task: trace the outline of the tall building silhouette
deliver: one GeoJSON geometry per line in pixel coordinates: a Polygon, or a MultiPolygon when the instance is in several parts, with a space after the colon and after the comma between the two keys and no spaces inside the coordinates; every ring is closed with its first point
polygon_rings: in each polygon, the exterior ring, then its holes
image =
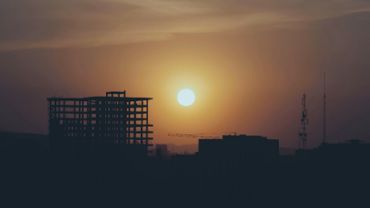
{"type": "Polygon", "coordinates": [[[56,148],[66,145],[79,145],[89,149],[89,148],[94,150],[102,146],[110,146],[114,145],[124,147],[140,149],[147,154],[151,146],[152,134],[151,128],[153,124],[149,124],[149,101],[153,98],[141,97],[127,97],[125,90],[120,92],[107,92],[105,96],[88,97],[80,98],[68,98],[54,97],[48,98],[49,122],[49,134],[52,146],[56,148]]]}

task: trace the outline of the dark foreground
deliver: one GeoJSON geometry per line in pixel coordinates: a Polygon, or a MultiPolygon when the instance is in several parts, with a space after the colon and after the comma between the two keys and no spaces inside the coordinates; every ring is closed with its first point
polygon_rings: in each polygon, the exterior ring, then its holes
{"type": "Polygon", "coordinates": [[[164,159],[151,157],[146,158],[123,156],[118,152],[110,151],[80,155],[69,156],[57,154],[39,146],[31,144],[9,144],[2,147],[0,155],[1,165],[1,207],[15,206],[20,207],[37,207],[41,206],[54,207],[171,207],[295,207],[309,206],[314,207],[332,207],[336,206],[355,207],[365,207],[370,205],[370,172],[368,155],[329,157],[304,152],[290,157],[280,157],[276,162],[246,161],[214,160],[197,156],[176,156],[170,159],[164,159]]]}

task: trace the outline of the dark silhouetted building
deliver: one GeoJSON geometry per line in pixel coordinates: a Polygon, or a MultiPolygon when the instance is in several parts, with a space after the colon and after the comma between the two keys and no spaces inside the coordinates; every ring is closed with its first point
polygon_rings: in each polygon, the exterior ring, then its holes
{"type": "Polygon", "coordinates": [[[152,140],[150,127],[153,126],[148,122],[149,102],[152,98],[140,97],[126,97],[126,91],[121,92],[107,92],[105,96],[77,98],[61,98],[56,97],[48,98],[49,118],[49,134],[53,149],[68,149],[72,148],[72,151],[96,151],[108,147],[108,149],[124,149],[124,151],[140,151],[147,155],[152,140]]]}
{"type": "Polygon", "coordinates": [[[170,153],[168,149],[168,146],[165,144],[156,144],[155,147],[155,155],[157,158],[164,159],[169,159],[170,157],[170,153]]]}
{"type": "Polygon", "coordinates": [[[302,160],[311,161],[317,163],[325,163],[333,165],[340,165],[338,166],[347,165],[354,165],[363,164],[367,163],[370,157],[370,143],[365,143],[358,140],[351,140],[341,143],[326,143],[322,144],[317,148],[309,150],[298,150],[296,153],[296,157],[299,161],[302,160]]]}
{"type": "Polygon", "coordinates": [[[24,133],[0,132],[0,161],[15,162],[13,161],[17,160],[17,162],[25,160],[33,160],[35,159],[40,160],[40,158],[45,158],[49,151],[49,141],[47,135],[36,134],[24,133]]]}
{"type": "Polygon", "coordinates": [[[267,163],[276,162],[279,157],[279,141],[260,136],[234,135],[224,135],[222,139],[199,139],[199,149],[198,156],[204,160],[211,161],[215,161],[227,164],[234,164],[238,165],[241,163],[267,163]]]}

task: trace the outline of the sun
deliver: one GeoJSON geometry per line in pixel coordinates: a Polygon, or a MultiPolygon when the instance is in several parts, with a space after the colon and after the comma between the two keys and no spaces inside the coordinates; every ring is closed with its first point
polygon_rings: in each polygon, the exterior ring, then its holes
{"type": "Polygon", "coordinates": [[[190,89],[186,88],[187,89],[183,89],[178,92],[177,97],[178,103],[183,106],[186,107],[193,105],[195,101],[196,97],[194,91],[190,89]]]}

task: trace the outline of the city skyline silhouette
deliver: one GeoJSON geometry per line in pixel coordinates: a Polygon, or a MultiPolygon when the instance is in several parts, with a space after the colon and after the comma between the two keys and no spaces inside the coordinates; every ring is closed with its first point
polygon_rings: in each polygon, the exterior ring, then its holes
{"type": "MultiPolygon", "coordinates": [[[[320,146],[322,134],[322,87],[323,72],[327,73],[328,110],[327,115],[327,137],[335,142],[342,142],[353,137],[360,139],[370,138],[368,127],[370,123],[368,118],[370,99],[368,94],[369,84],[368,80],[370,63],[367,56],[369,52],[368,29],[369,13],[364,11],[350,13],[339,11],[337,15],[315,20],[305,20],[298,26],[293,22],[286,26],[279,22],[262,28],[242,26],[234,30],[216,31],[212,33],[175,34],[160,41],[148,41],[114,45],[54,47],[50,46],[26,48],[8,49],[4,46],[0,50],[1,89],[1,113],[5,119],[0,120],[0,131],[25,132],[47,134],[47,111],[44,101],[45,97],[59,96],[74,97],[83,97],[102,94],[110,90],[126,90],[136,96],[153,96],[152,119],[157,124],[154,136],[161,143],[168,143],[176,145],[188,145],[197,143],[196,139],[188,138],[171,138],[168,133],[197,134],[201,133],[221,135],[225,132],[233,132],[262,135],[280,139],[283,147],[297,147],[297,131],[300,127],[299,123],[301,108],[300,101],[303,93],[307,93],[307,104],[310,115],[310,125],[308,130],[311,138],[307,145],[313,147],[320,146]],[[184,88],[192,88],[198,96],[194,106],[185,109],[179,106],[176,99],[178,91],[184,88]],[[23,104],[28,103],[27,109],[23,104]]],[[[38,31],[37,35],[48,35],[37,27],[21,33],[26,36],[38,31]]],[[[20,41],[0,38],[0,46],[20,41]]],[[[17,26],[8,26],[7,32],[16,32],[17,26]]],[[[53,33],[49,25],[45,25],[44,30],[53,33]]],[[[0,14],[13,17],[8,11],[0,14]]],[[[32,39],[28,42],[39,42],[32,39]]]]}
{"type": "MultiPolygon", "coordinates": [[[[48,121],[49,135],[13,133],[0,133],[0,156],[4,171],[0,176],[7,199],[19,196],[26,198],[27,203],[57,206],[70,204],[81,206],[131,206],[142,207],[156,204],[157,198],[164,197],[167,202],[179,206],[223,206],[265,206],[293,204],[300,203],[310,195],[312,196],[304,205],[323,204],[367,204],[364,190],[370,183],[367,177],[370,171],[367,165],[370,158],[370,143],[353,139],[343,143],[330,143],[326,140],[317,148],[299,148],[290,154],[283,154],[278,139],[273,139],[262,136],[237,134],[224,135],[220,138],[208,138],[204,135],[199,138],[197,152],[192,154],[178,154],[171,152],[166,144],[152,145],[152,126],[149,122],[150,114],[150,97],[137,97],[127,96],[127,91],[110,91],[104,96],[94,96],[78,98],[54,97],[47,98],[49,117],[48,121]]],[[[22,206],[24,201],[16,202],[9,200],[11,205],[22,206]]],[[[304,116],[308,115],[304,108],[304,116]]]]}
{"type": "Polygon", "coordinates": [[[356,0],[309,1],[289,0],[207,0],[199,1],[175,0],[1,0],[0,5],[0,192],[0,207],[232,207],[369,207],[368,192],[370,185],[370,58],[370,1],[356,0]]]}

